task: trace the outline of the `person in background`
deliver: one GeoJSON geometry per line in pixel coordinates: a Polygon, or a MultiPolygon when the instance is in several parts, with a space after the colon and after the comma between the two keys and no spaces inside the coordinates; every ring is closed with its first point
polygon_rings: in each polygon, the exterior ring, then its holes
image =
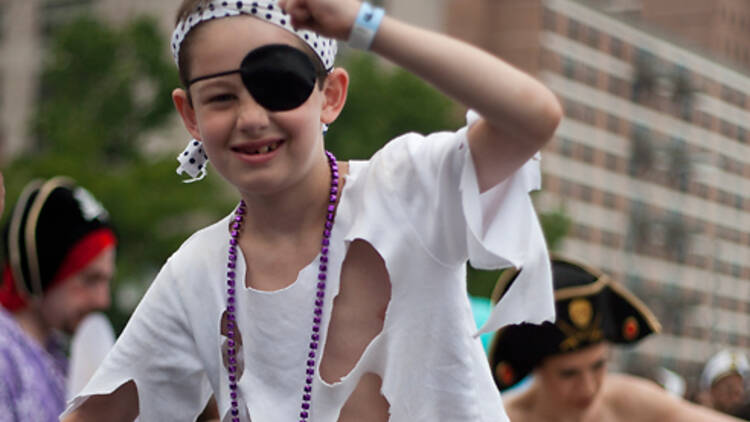
{"type": "MultiPolygon", "coordinates": [[[[649,309],[631,293],[602,272],[564,258],[553,258],[552,263],[553,279],[557,317],[555,323],[546,322],[541,325],[526,324],[510,325],[497,332],[491,343],[489,358],[497,387],[503,391],[525,379],[528,385],[521,391],[507,397],[505,404],[510,419],[514,421],[531,422],[552,421],[559,422],[670,422],[703,422],[738,421],[733,418],[687,401],[668,392],[650,380],[629,375],[606,372],[612,344],[631,345],[651,334],[660,331],[660,325],[649,309]]],[[[493,299],[498,299],[513,281],[517,273],[506,270],[501,276],[493,293],[493,299]]]]}
{"type": "Polygon", "coordinates": [[[702,403],[724,413],[734,414],[747,401],[745,385],[750,367],[747,356],[740,352],[726,349],[718,352],[707,361],[701,376],[701,389],[706,402],[702,403]]]}
{"type": "Polygon", "coordinates": [[[33,181],[24,188],[16,204],[10,210],[8,221],[3,233],[4,252],[1,270],[0,304],[0,422],[39,422],[56,421],[64,409],[66,394],[67,359],[64,348],[65,335],[72,335],[81,321],[91,312],[108,308],[110,303],[109,284],[115,269],[115,250],[116,238],[105,209],[87,190],[66,177],[56,177],[46,181],[33,181]]]}

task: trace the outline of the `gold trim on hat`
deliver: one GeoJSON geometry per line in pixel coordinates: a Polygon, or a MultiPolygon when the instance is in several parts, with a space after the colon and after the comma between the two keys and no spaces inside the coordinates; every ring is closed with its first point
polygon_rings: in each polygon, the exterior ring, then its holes
{"type": "Polygon", "coordinates": [[[18,292],[28,295],[32,294],[26,285],[23,274],[21,258],[20,243],[20,237],[21,225],[25,208],[31,194],[43,184],[43,180],[32,180],[22,191],[11,215],[8,238],[8,249],[10,268],[18,292]]]}
{"type": "Polygon", "coordinates": [[[623,286],[615,282],[610,283],[610,288],[613,290],[634,307],[641,314],[651,330],[655,333],[661,332],[662,327],[655,315],[652,312],[642,301],[623,286]]]}
{"type": "Polygon", "coordinates": [[[43,293],[43,288],[41,278],[41,271],[38,258],[36,240],[36,228],[41,211],[51,193],[58,187],[70,187],[74,186],[74,182],[69,178],[63,176],[59,176],[51,179],[42,185],[37,195],[34,200],[26,222],[25,230],[27,258],[32,285],[37,291],[38,296],[43,293]]]}

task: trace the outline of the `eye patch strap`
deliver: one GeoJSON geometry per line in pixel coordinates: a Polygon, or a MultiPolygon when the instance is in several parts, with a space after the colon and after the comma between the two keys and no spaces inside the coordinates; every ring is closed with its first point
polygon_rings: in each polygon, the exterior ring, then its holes
{"type": "Polygon", "coordinates": [[[224,76],[236,73],[240,73],[244,70],[242,68],[228,71],[218,72],[218,73],[201,76],[188,81],[186,89],[189,89],[190,86],[195,83],[204,80],[224,76]]]}

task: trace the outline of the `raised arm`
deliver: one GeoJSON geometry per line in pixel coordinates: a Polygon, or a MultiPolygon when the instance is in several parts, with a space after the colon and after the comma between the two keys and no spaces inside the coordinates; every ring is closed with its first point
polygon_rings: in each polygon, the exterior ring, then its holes
{"type": "MultiPolygon", "coordinates": [[[[561,118],[562,109],[554,94],[535,79],[487,52],[459,40],[401,22],[385,15],[371,46],[372,51],[412,72],[462,104],[477,111],[482,118],[469,132],[469,140],[481,190],[486,190],[508,176],[525,162],[551,138],[561,118]]],[[[291,14],[294,23],[342,40],[347,40],[361,3],[354,0],[281,0],[281,5],[291,14]]]]}

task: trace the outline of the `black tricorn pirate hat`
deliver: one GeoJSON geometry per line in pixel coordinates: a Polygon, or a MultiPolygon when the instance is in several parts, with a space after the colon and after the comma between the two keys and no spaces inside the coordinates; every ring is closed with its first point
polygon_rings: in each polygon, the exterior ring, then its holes
{"type": "Polygon", "coordinates": [[[100,228],[113,229],[109,221],[109,214],[91,194],[72,179],[63,176],[59,176],[46,180],[34,180],[26,185],[11,213],[9,221],[3,231],[3,237],[6,259],[19,290],[27,295],[41,296],[49,285],[72,246],[86,235],[100,228]]]}
{"type": "MultiPolygon", "coordinates": [[[[621,285],[600,271],[561,257],[552,257],[552,270],[556,309],[556,323],[546,322],[540,325],[526,323],[506,326],[496,333],[490,345],[489,358],[495,381],[499,389],[503,390],[513,386],[527,375],[547,356],[572,352],[603,341],[621,344],[632,344],[652,333],[660,331],[661,327],[655,316],[641,301],[621,285]]],[[[510,269],[503,272],[497,282],[492,295],[493,302],[497,302],[517,276],[518,271],[510,269]]]]}

